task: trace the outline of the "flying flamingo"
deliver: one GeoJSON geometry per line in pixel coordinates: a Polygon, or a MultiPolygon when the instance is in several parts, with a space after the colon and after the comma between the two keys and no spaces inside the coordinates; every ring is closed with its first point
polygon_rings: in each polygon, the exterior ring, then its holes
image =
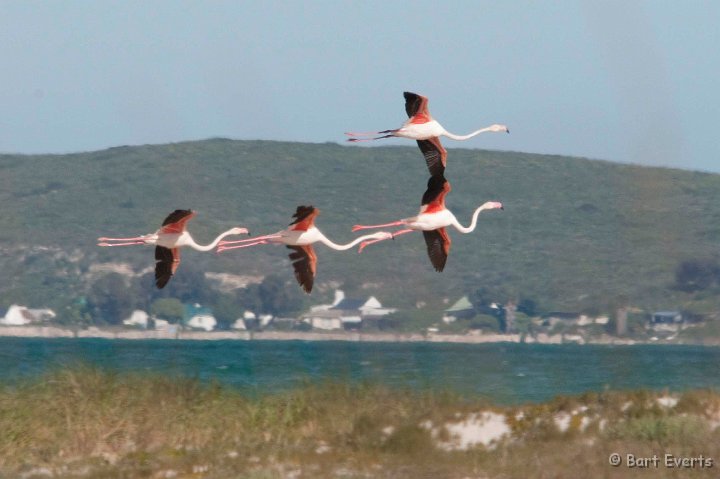
{"type": "MultiPolygon", "coordinates": [[[[470,233],[475,229],[478,216],[481,211],[492,209],[503,209],[502,203],[496,202],[487,202],[476,209],[472,216],[471,224],[467,227],[461,225],[451,211],[445,207],[445,198],[451,189],[449,182],[441,176],[432,176],[428,182],[428,187],[423,196],[421,209],[417,216],[403,219],[390,223],[378,225],[355,225],[351,231],[375,228],[398,226],[408,227],[397,231],[392,234],[392,238],[415,231],[422,231],[427,246],[427,250],[430,260],[436,271],[443,271],[450,250],[451,240],[446,230],[447,226],[453,226],[462,233],[470,233]]],[[[360,252],[368,245],[382,241],[382,238],[363,242],[360,246],[360,252]]]]}
{"type": "Polygon", "coordinates": [[[186,224],[196,214],[190,210],[176,210],[165,218],[160,229],[153,233],[135,237],[123,238],[114,238],[102,237],[98,238],[98,246],[107,247],[141,245],[156,245],[155,252],[155,280],[157,288],[162,289],[174,274],[180,262],[180,247],[188,246],[199,251],[211,251],[225,236],[249,233],[246,228],[235,227],[221,234],[211,243],[207,245],[198,245],[186,230],[186,224]]]}
{"type": "Polygon", "coordinates": [[[418,145],[426,160],[427,165],[432,176],[442,174],[446,164],[447,153],[440,141],[440,135],[456,140],[466,140],[484,132],[510,132],[506,125],[494,124],[465,135],[456,135],[445,130],[437,121],[432,118],[428,109],[428,99],[423,96],[409,92],[404,92],[406,114],[410,117],[400,128],[373,132],[347,132],[346,135],[353,136],[347,140],[351,142],[370,141],[384,138],[399,137],[417,140],[418,145]],[[370,136],[378,134],[383,136],[364,138],[354,138],[360,136],[370,136]]]}
{"type": "Polygon", "coordinates": [[[318,209],[311,206],[298,206],[293,216],[294,220],[287,229],[268,235],[237,241],[221,241],[217,252],[269,243],[284,244],[293,251],[289,256],[292,261],[296,279],[305,292],[309,294],[312,290],[316,269],[317,257],[311,244],[320,242],[335,250],[346,250],[365,240],[374,240],[389,239],[393,236],[388,232],[383,232],[362,236],[345,245],[339,245],[333,242],[323,235],[318,228],[314,226],[314,220],[319,213],[318,209]]]}

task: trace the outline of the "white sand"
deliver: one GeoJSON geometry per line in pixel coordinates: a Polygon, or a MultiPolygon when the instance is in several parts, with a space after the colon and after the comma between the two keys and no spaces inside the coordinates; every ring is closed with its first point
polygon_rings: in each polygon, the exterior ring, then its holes
{"type": "Polygon", "coordinates": [[[674,397],[670,396],[664,396],[656,399],[656,402],[661,406],[667,408],[673,408],[677,405],[678,401],[678,399],[674,397]]]}
{"type": "Polygon", "coordinates": [[[572,417],[569,413],[565,412],[560,412],[554,416],[554,422],[559,431],[563,433],[569,429],[570,422],[572,417]]]}
{"type": "MultiPolygon", "coordinates": [[[[504,415],[492,412],[486,411],[481,413],[471,414],[463,421],[455,423],[448,423],[444,425],[450,435],[451,440],[447,442],[442,442],[437,445],[444,450],[466,450],[480,444],[490,449],[494,448],[497,442],[510,434],[511,430],[504,415]]],[[[432,432],[436,435],[436,431],[432,432]]]]}

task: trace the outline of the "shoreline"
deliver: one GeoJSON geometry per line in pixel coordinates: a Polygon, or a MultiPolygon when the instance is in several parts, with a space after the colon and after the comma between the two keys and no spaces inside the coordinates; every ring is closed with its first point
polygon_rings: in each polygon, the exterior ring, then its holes
{"type": "Polygon", "coordinates": [[[535,336],[522,337],[518,334],[487,334],[397,333],[325,332],[273,331],[186,331],[173,329],[165,330],[146,330],[104,329],[93,327],[86,329],[75,330],[52,326],[1,326],[0,337],[43,338],[47,339],[62,338],[87,338],[133,340],[161,339],[166,340],[225,340],[258,341],[268,340],[283,341],[338,341],[361,342],[411,342],[476,344],[497,343],[552,344],[636,345],[649,344],[716,346],[720,345],[720,339],[700,342],[670,341],[641,341],[604,335],[599,338],[585,339],[576,335],[549,335],[542,333],[535,336]]]}

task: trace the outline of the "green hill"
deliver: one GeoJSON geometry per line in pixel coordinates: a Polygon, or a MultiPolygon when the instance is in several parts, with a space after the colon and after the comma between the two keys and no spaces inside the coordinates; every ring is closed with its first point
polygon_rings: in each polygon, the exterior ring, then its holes
{"type": "MultiPolygon", "coordinates": [[[[435,307],[479,288],[504,291],[537,301],[545,309],[582,309],[627,298],[630,304],[658,308],[679,308],[692,297],[672,289],[678,264],[691,259],[714,260],[720,235],[720,176],[707,173],[627,165],[569,157],[462,149],[450,149],[446,176],[453,187],[445,202],[465,225],[474,209],[487,200],[503,201],[506,210],[481,213],[477,230],[467,236],[451,230],[452,250],[444,273],[436,273],[429,264],[422,235],[414,234],[371,246],[360,255],[354,250],[339,253],[318,245],[318,295],[332,284],[356,285],[388,305],[406,307],[422,301],[435,307]]],[[[188,227],[198,242],[209,242],[216,234],[233,226],[246,226],[256,235],[285,228],[298,204],[313,204],[322,210],[315,224],[336,243],[352,240],[351,225],[386,222],[416,214],[428,177],[422,156],[415,146],[362,148],[337,145],[215,139],[157,146],[119,147],[96,152],[60,155],[0,155],[0,240],[2,277],[0,281],[1,305],[40,294],[51,297],[80,295],[87,285],[80,279],[91,263],[127,260],[139,271],[154,262],[151,248],[97,248],[98,235],[131,235],[153,232],[170,210],[192,208],[198,213],[188,227]]],[[[196,267],[208,271],[260,275],[275,273],[293,278],[285,247],[264,246],[217,255],[186,252],[180,269],[196,267]]]]}

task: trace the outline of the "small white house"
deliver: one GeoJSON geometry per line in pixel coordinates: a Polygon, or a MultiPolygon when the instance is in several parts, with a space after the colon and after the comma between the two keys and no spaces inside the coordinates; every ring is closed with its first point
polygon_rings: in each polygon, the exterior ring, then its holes
{"type": "Polygon", "coordinates": [[[245,330],[258,327],[263,328],[269,325],[275,319],[273,315],[269,314],[264,314],[256,315],[254,312],[245,310],[242,318],[239,318],[233,323],[232,328],[238,330],[245,330]]]}
{"type": "Polygon", "coordinates": [[[359,316],[364,318],[370,316],[378,317],[386,315],[396,311],[394,308],[383,308],[380,302],[373,296],[371,296],[366,300],[346,298],[343,299],[329,310],[332,311],[341,311],[343,317],[359,316]]]}
{"type": "Polygon", "coordinates": [[[373,296],[371,296],[361,305],[359,309],[362,316],[376,316],[374,317],[383,316],[395,312],[397,308],[384,308],[380,302],[373,296]]]}
{"type": "Polygon", "coordinates": [[[141,327],[147,330],[149,316],[145,311],[139,310],[134,310],[131,314],[129,318],[123,320],[123,324],[127,326],[136,327],[141,327]]]}
{"type": "Polygon", "coordinates": [[[210,309],[197,304],[191,305],[185,305],[185,322],[186,326],[195,329],[201,329],[207,331],[212,331],[217,324],[217,322],[210,309]]]}
{"type": "Polygon", "coordinates": [[[330,330],[337,330],[342,329],[343,325],[342,316],[341,312],[336,310],[328,310],[326,311],[318,311],[310,314],[306,319],[310,324],[313,329],[330,330]]]}
{"type": "Polygon", "coordinates": [[[607,325],[609,322],[609,316],[599,316],[594,319],[595,324],[603,325],[607,325]]]}
{"type": "Polygon", "coordinates": [[[381,303],[373,295],[366,300],[346,298],[344,292],[336,289],[333,304],[318,305],[311,307],[310,311],[302,316],[302,321],[309,324],[315,329],[329,330],[350,329],[359,329],[365,319],[376,319],[396,311],[394,308],[383,308],[381,303]]]}
{"type": "Polygon", "coordinates": [[[48,321],[53,319],[57,316],[52,309],[45,308],[39,309],[34,309],[28,308],[27,310],[33,318],[37,321],[48,321]]]}
{"type": "Polygon", "coordinates": [[[33,320],[32,316],[31,316],[26,307],[17,305],[11,305],[2,319],[0,319],[0,323],[4,325],[19,326],[30,324],[33,320]]]}
{"type": "Polygon", "coordinates": [[[50,309],[30,309],[24,306],[12,304],[8,309],[4,317],[0,319],[0,324],[12,326],[21,326],[36,322],[48,321],[56,317],[54,311],[50,309]]]}
{"type": "Polygon", "coordinates": [[[233,324],[232,324],[231,328],[237,330],[243,330],[243,331],[248,329],[248,321],[253,323],[257,322],[257,318],[256,314],[251,311],[245,310],[241,318],[237,318],[233,324]]]}
{"type": "Polygon", "coordinates": [[[196,315],[189,320],[187,324],[190,328],[201,329],[207,331],[212,331],[217,324],[216,320],[213,316],[209,315],[196,315]]]}
{"type": "Polygon", "coordinates": [[[341,290],[335,290],[333,303],[331,304],[315,305],[310,308],[311,313],[312,312],[326,311],[336,306],[345,299],[345,293],[341,290]]]}
{"type": "Polygon", "coordinates": [[[273,315],[269,314],[262,314],[258,316],[259,322],[260,327],[263,328],[265,327],[272,322],[274,318],[273,315]]]}
{"type": "Polygon", "coordinates": [[[471,318],[476,314],[473,306],[467,296],[463,296],[451,306],[445,310],[442,319],[444,323],[448,324],[460,319],[466,319],[471,318]]]}
{"type": "Polygon", "coordinates": [[[161,319],[155,318],[153,318],[154,323],[155,325],[155,329],[158,330],[163,331],[172,329],[170,324],[169,321],[161,319]]]}
{"type": "Polygon", "coordinates": [[[358,329],[361,325],[363,320],[362,316],[357,316],[352,315],[348,316],[341,316],[341,323],[344,329],[358,329]]]}

